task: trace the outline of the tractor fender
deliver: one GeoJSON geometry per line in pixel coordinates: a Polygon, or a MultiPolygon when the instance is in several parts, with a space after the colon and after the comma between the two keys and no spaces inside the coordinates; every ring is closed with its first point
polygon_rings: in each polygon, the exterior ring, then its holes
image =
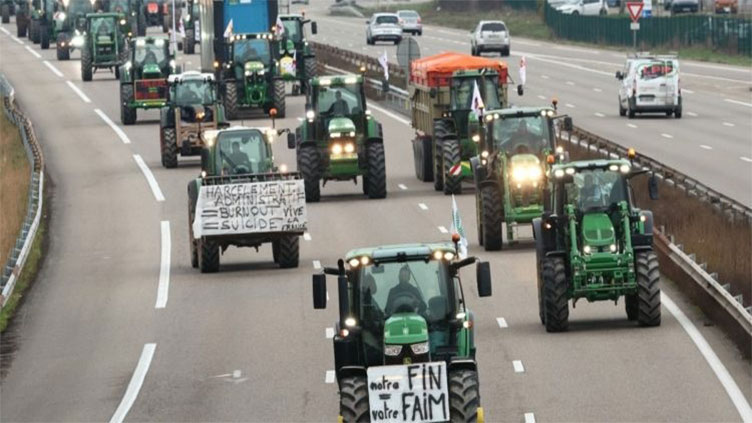
{"type": "Polygon", "coordinates": [[[365,367],[361,366],[344,366],[336,370],[336,379],[339,386],[339,382],[342,378],[354,376],[359,376],[367,378],[367,371],[365,367]]]}
{"type": "Polygon", "coordinates": [[[542,219],[539,217],[533,219],[532,223],[533,234],[535,242],[536,253],[536,257],[539,259],[543,257],[545,252],[544,242],[542,234],[542,219]]]}
{"type": "Polygon", "coordinates": [[[448,370],[449,372],[457,370],[464,370],[477,371],[477,363],[474,359],[468,358],[452,358],[448,364],[448,370]]]}
{"type": "Polygon", "coordinates": [[[383,131],[382,124],[371,117],[370,119],[367,119],[366,128],[366,139],[373,138],[378,138],[383,139],[383,131]]]}
{"type": "Polygon", "coordinates": [[[483,188],[489,186],[494,186],[492,187],[500,188],[498,182],[492,179],[485,179],[479,181],[478,188],[483,188]]]}
{"type": "Polygon", "coordinates": [[[172,109],[169,107],[161,107],[160,110],[160,128],[167,128],[176,126],[174,120],[175,117],[173,112],[172,114],[172,109]]]}

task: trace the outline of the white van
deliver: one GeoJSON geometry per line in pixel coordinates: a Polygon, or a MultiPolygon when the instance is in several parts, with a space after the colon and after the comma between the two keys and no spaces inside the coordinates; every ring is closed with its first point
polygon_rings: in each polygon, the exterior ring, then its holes
{"type": "Polygon", "coordinates": [[[645,113],[658,112],[678,118],[682,117],[682,100],[679,82],[679,61],[675,55],[652,55],[645,53],[641,53],[627,59],[624,71],[616,71],[616,77],[621,83],[618,95],[620,116],[628,115],[632,119],[636,113],[645,113]]]}

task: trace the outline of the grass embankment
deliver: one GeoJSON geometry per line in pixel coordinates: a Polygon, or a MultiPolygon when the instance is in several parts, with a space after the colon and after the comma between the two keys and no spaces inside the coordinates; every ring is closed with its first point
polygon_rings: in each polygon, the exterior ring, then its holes
{"type": "MultiPolygon", "coordinates": [[[[552,41],[589,48],[605,48],[626,53],[633,50],[629,48],[605,45],[594,43],[583,43],[557,39],[553,33],[544,21],[542,14],[530,11],[510,9],[459,12],[437,10],[436,2],[428,2],[413,5],[405,4],[392,4],[375,8],[360,8],[363,14],[369,17],[371,13],[382,11],[387,12],[394,12],[401,9],[414,9],[420,14],[424,24],[441,26],[471,31],[480,20],[503,20],[509,28],[512,38],[517,37],[552,41]]],[[[752,58],[744,56],[726,54],[707,47],[684,47],[679,50],[679,58],[684,59],[711,62],[741,66],[752,67],[752,58]]],[[[677,49],[667,48],[650,48],[653,53],[667,53],[677,49]]]]}

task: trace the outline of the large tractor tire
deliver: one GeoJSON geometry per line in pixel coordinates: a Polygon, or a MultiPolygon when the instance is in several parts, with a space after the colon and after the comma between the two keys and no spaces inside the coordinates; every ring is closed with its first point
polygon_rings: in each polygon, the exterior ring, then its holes
{"type": "Polygon", "coordinates": [[[541,266],[543,257],[538,257],[538,253],[536,252],[537,259],[536,262],[537,286],[539,317],[541,324],[545,326],[545,308],[543,287],[542,272],[542,268],[541,266]]]}
{"type": "Polygon", "coordinates": [[[298,164],[298,168],[304,180],[305,191],[306,195],[306,202],[316,202],[320,201],[320,186],[319,163],[319,154],[315,146],[306,146],[299,149],[298,164]]]}
{"type": "Polygon", "coordinates": [[[434,122],[433,141],[436,144],[432,146],[430,153],[431,153],[433,160],[434,189],[437,191],[443,191],[444,187],[443,155],[442,142],[447,133],[447,129],[443,121],[434,122]]]}
{"type": "Polygon", "coordinates": [[[478,422],[480,403],[479,383],[477,371],[463,369],[450,372],[448,376],[450,419],[453,422],[478,422]]]}
{"type": "Polygon", "coordinates": [[[92,64],[91,49],[87,42],[81,51],[81,58],[80,62],[81,68],[81,76],[83,81],[91,81],[93,74],[92,64]]]}
{"type": "Polygon", "coordinates": [[[16,20],[17,32],[17,37],[24,37],[27,35],[28,25],[28,21],[29,22],[27,18],[22,19],[17,16],[16,20]]]}
{"type": "Polygon", "coordinates": [[[193,28],[185,31],[184,50],[183,49],[184,54],[195,54],[195,37],[193,28]]]}
{"type": "Polygon", "coordinates": [[[315,56],[313,57],[308,57],[304,59],[305,76],[303,84],[303,92],[304,94],[309,92],[310,84],[311,79],[317,76],[318,72],[317,61],[315,56]]]}
{"type": "Polygon", "coordinates": [[[128,106],[134,99],[133,85],[127,84],[120,84],[120,108],[121,122],[125,125],[131,125],[135,123],[137,119],[137,109],[132,107],[128,106]]]}
{"type": "Polygon", "coordinates": [[[30,22],[30,38],[33,44],[39,44],[40,40],[39,39],[40,32],[39,31],[39,23],[36,19],[31,19],[30,22]]]}
{"type": "Polygon", "coordinates": [[[233,81],[229,81],[225,86],[224,104],[225,108],[225,112],[227,119],[233,120],[237,118],[238,110],[238,103],[237,84],[233,81]]]}
{"type": "Polygon", "coordinates": [[[199,242],[199,266],[201,273],[214,273],[219,270],[220,260],[220,250],[218,245],[214,242],[205,240],[202,238],[199,242]]]}
{"type": "Polygon", "coordinates": [[[658,259],[654,252],[641,252],[636,254],[635,269],[637,277],[638,293],[638,314],[637,321],[642,326],[659,326],[661,322],[661,294],[659,285],[660,277],[658,259]]]}
{"type": "Polygon", "coordinates": [[[2,23],[5,24],[10,22],[10,9],[9,5],[5,4],[3,4],[0,8],[2,16],[2,23]]]}
{"type": "Polygon", "coordinates": [[[137,35],[141,37],[146,35],[147,26],[146,19],[145,15],[143,13],[139,12],[135,23],[135,28],[137,35]]]}
{"type": "Polygon", "coordinates": [[[278,242],[278,252],[276,262],[279,264],[280,268],[297,268],[299,264],[299,237],[296,235],[291,235],[280,238],[278,242]]]}
{"type": "Polygon", "coordinates": [[[374,199],[378,199],[385,198],[387,194],[386,185],[385,155],[383,143],[377,142],[372,142],[367,145],[367,176],[365,179],[364,184],[369,198],[374,199]]]}
{"type": "Polygon", "coordinates": [[[444,182],[443,191],[445,195],[461,194],[462,190],[462,175],[458,176],[452,176],[450,173],[451,168],[455,165],[460,163],[461,159],[459,140],[452,134],[444,138],[442,142],[444,182]]]}
{"type": "Polygon", "coordinates": [[[280,79],[276,79],[274,82],[274,89],[272,101],[272,107],[276,108],[277,112],[276,118],[285,118],[286,101],[285,84],[284,80],[280,79]]]}
{"type": "Polygon", "coordinates": [[[503,213],[502,197],[497,187],[490,185],[481,188],[481,222],[480,229],[482,232],[483,244],[485,251],[497,251],[502,249],[503,245],[502,229],[503,213]]]}
{"type": "Polygon", "coordinates": [[[340,415],[343,421],[348,423],[355,422],[370,422],[370,411],[368,393],[367,381],[365,377],[361,376],[343,377],[340,382],[340,415]]]}
{"type": "Polygon", "coordinates": [[[433,167],[433,158],[431,148],[431,138],[426,136],[413,140],[413,147],[415,171],[417,179],[424,182],[430,182],[434,180],[433,167]]]}
{"type": "Polygon", "coordinates": [[[568,307],[566,271],[563,259],[558,257],[552,258],[543,258],[541,261],[541,268],[545,317],[545,325],[547,332],[560,332],[568,329],[568,322],[569,312],[568,307]]]}
{"type": "Polygon", "coordinates": [[[176,168],[178,164],[178,148],[175,130],[172,128],[162,128],[163,148],[161,152],[161,159],[162,163],[165,168],[176,168]]]}
{"type": "Polygon", "coordinates": [[[62,61],[70,59],[70,49],[67,47],[61,47],[61,43],[66,40],[65,34],[58,34],[58,37],[56,45],[56,52],[57,60],[62,61]]]}
{"type": "Polygon", "coordinates": [[[40,28],[40,45],[41,49],[49,49],[50,43],[50,34],[49,27],[46,25],[41,25],[40,28]]]}

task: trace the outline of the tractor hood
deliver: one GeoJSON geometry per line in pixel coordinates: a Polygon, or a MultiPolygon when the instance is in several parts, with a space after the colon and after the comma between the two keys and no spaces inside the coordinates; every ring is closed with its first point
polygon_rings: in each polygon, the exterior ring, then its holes
{"type": "Polygon", "coordinates": [[[144,65],[142,73],[144,79],[148,79],[161,78],[162,74],[160,67],[156,64],[150,63],[144,65]]]}
{"type": "Polygon", "coordinates": [[[249,61],[244,64],[244,70],[246,73],[251,72],[251,73],[256,72],[262,71],[266,68],[265,67],[263,63],[258,61],[249,61]]]}
{"type": "Polygon", "coordinates": [[[331,119],[328,125],[327,130],[330,135],[336,133],[340,134],[345,133],[349,134],[351,132],[355,132],[356,129],[354,124],[351,119],[344,117],[336,117],[331,119]]]}
{"type": "Polygon", "coordinates": [[[610,217],[605,213],[592,213],[583,215],[582,224],[582,234],[583,244],[593,247],[605,247],[615,243],[615,233],[610,217]]]}
{"type": "Polygon", "coordinates": [[[388,318],[385,323],[384,332],[384,343],[393,345],[397,344],[404,345],[425,342],[428,340],[428,333],[427,324],[424,318],[414,313],[397,313],[388,318]]]}
{"type": "Polygon", "coordinates": [[[540,182],[543,175],[540,159],[536,156],[532,154],[523,153],[513,155],[509,160],[509,174],[511,175],[513,182],[517,183],[517,184],[529,182],[540,182]]]}

